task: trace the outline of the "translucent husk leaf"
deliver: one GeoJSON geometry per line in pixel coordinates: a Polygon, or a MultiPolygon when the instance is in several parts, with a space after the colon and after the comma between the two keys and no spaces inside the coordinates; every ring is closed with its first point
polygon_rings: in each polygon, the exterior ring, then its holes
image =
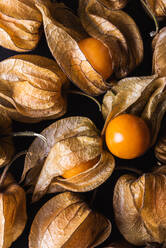
{"type": "Polygon", "coordinates": [[[59,67],[55,61],[47,58],[36,55],[16,55],[0,62],[0,107],[13,119],[23,122],[37,122],[44,119],[57,118],[63,115],[66,111],[66,98],[62,94],[62,87],[65,88],[68,84],[66,77],[59,67]]]}
{"type": "Polygon", "coordinates": [[[128,1],[129,0],[96,0],[108,8],[110,8],[112,10],[118,10],[124,8],[128,1]]]}
{"type": "Polygon", "coordinates": [[[96,0],[80,0],[79,9],[79,14],[82,23],[85,29],[89,35],[103,42],[108,48],[112,57],[114,73],[117,78],[125,77],[132,70],[142,61],[143,57],[143,44],[141,36],[137,26],[133,19],[125,12],[120,10],[114,11],[110,9],[105,7],[96,0]]]}
{"type": "Polygon", "coordinates": [[[10,174],[8,174],[5,179],[3,183],[0,187],[0,220],[1,218],[0,225],[0,247],[3,248],[7,248],[11,247],[11,245],[22,233],[24,229],[27,220],[26,207],[26,199],[24,190],[17,184],[16,183],[13,178],[10,174]]]}
{"type": "Polygon", "coordinates": [[[166,1],[164,0],[143,0],[148,7],[151,11],[158,19],[159,20],[163,20],[166,16],[166,1]]]}
{"type": "Polygon", "coordinates": [[[35,6],[35,0],[11,0],[7,1],[5,0],[1,0],[0,5],[0,45],[4,47],[15,51],[22,52],[31,50],[35,48],[39,41],[40,37],[40,28],[42,21],[41,14],[35,6]]]}
{"type": "Polygon", "coordinates": [[[166,198],[165,194],[166,186],[166,166],[163,166],[154,170],[152,173],[143,174],[141,177],[137,178],[131,175],[124,175],[120,177],[116,184],[114,191],[113,203],[116,223],[120,231],[125,238],[129,242],[135,245],[142,246],[148,243],[152,243],[165,244],[166,240],[166,214],[165,210],[166,198]]]}
{"type": "Polygon", "coordinates": [[[63,247],[65,248],[69,247],[76,248],[89,248],[95,247],[104,241],[110,235],[111,229],[111,224],[109,220],[100,214],[91,210],[85,202],[76,194],[70,192],[66,192],[58,195],[54,197],[45,204],[38,212],[33,221],[29,237],[29,247],[32,248],[55,248],[53,247],[59,248],[63,247]]]}
{"type": "Polygon", "coordinates": [[[165,27],[160,30],[160,31],[155,37],[153,40],[153,43],[152,43],[154,51],[153,54],[153,73],[155,73],[159,76],[161,77],[166,76],[166,45],[165,47],[166,41],[166,27],[165,27]]]}
{"type": "Polygon", "coordinates": [[[106,120],[105,125],[102,132],[104,134],[106,126],[111,119],[120,114],[124,113],[128,113],[140,116],[146,121],[149,126],[151,130],[151,145],[155,144],[160,127],[163,116],[166,110],[166,98],[165,94],[166,77],[157,78],[156,74],[151,76],[143,77],[136,77],[126,78],[121,80],[114,86],[113,86],[111,90],[106,93],[103,99],[103,103],[102,108],[103,115],[106,120]]]}
{"type": "Polygon", "coordinates": [[[81,192],[92,190],[101,184],[111,175],[115,165],[112,155],[102,149],[102,144],[100,135],[94,124],[86,117],[71,117],[59,120],[43,130],[42,135],[46,137],[48,143],[41,142],[38,138],[34,140],[28,151],[25,161],[22,177],[23,181],[26,175],[25,185],[30,185],[34,188],[33,197],[33,201],[36,201],[46,193],[53,192],[64,191],[64,189],[81,192]],[[69,178],[65,179],[62,176],[64,172],[80,164],[96,158],[100,159],[89,169],[69,178]]]}
{"type": "MultiPolygon", "coordinates": [[[[98,95],[104,93],[108,89],[108,85],[101,76],[100,74],[95,71],[84,55],[80,49],[78,45],[78,41],[87,37],[89,35],[85,33],[82,36],[74,35],[72,26],[77,25],[77,23],[74,24],[74,18],[69,18],[68,22],[73,24],[70,24],[70,29],[66,27],[62,21],[53,14],[51,10],[52,6],[49,0],[47,1],[42,0],[38,0],[36,5],[42,13],[45,33],[48,45],[53,56],[62,69],[71,80],[74,83],[81,89],[88,94],[93,95],[98,95]]],[[[64,9],[65,10],[61,9],[61,13],[66,12],[67,10],[64,5],[64,9]]],[[[78,28],[78,29],[83,30],[81,23],[78,28]]],[[[59,4],[56,4],[57,8],[59,9],[59,4]]],[[[68,16],[70,15],[69,9],[68,11],[68,16]]]]}
{"type": "Polygon", "coordinates": [[[1,108],[0,113],[0,148],[0,167],[5,165],[8,164],[12,157],[14,153],[14,146],[12,141],[12,137],[8,135],[11,133],[12,129],[11,124],[12,126],[11,120],[1,108]]]}

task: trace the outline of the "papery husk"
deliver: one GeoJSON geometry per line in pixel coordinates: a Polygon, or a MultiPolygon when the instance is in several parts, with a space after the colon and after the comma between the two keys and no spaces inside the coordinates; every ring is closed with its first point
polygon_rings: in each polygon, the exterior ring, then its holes
{"type": "Polygon", "coordinates": [[[143,58],[143,45],[142,38],[139,31],[138,27],[134,21],[128,14],[121,10],[114,11],[110,9],[105,7],[96,0],[80,0],[79,9],[79,14],[82,23],[85,29],[89,35],[101,41],[108,47],[113,63],[113,70],[115,74],[116,78],[120,78],[124,77],[130,73],[137,65],[139,65],[143,58]]]}
{"type": "Polygon", "coordinates": [[[163,248],[166,243],[166,213],[165,209],[166,203],[166,197],[165,193],[166,189],[166,165],[161,167],[157,168],[151,173],[144,174],[138,178],[132,175],[124,175],[120,177],[116,184],[114,191],[113,204],[116,223],[120,231],[127,241],[137,246],[142,246],[149,243],[152,244],[154,243],[163,244],[163,248]]]}
{"type": "Polygon", "coordinates": [[[42,142],[40,139],[36,138],[29,149],[26,157],[22,177],[22,181],[26,177],[25,185],[30,185],[34,188],[32,201],[36,201],[46,193],[55,192],[60,192],[66,190],[81,192],[89,191],[97,187],[101,184],[111,175],[115,165],[115,161],[111,154],[102,149],[102,143],[99,131],[97,129],[91,120],[85,117],[71,117],[63,119],[57,121],[45,129],[41,134],[46,137],[47,143],[42,142]],[[96,158],[100,159],[89,169],[72,177],[65,179],[62,177],[63,173],[77,165],[96,158]]]}
{"type": "Polygon", "coordinates": [[[96,0],[108,8],[110,8],[112,10],[118,10],[124,8],[128,1],[129,0],[96,0]]]}
{"type": "Polygon", "coordinates": [[[26,199],[24,190],[18,185],[10,174],[8,174],[3,182],[0,187],[0,217],[1,221],[0,222],[0,247],[2,248],[6,248],[11,247],[11,245],[22,233],[24,229],[27,220],[26,205],[26,199]]]}
{"type": "Polygon", "coordinates": [[[11,120],[6,113],[6,112],[1,109],[0,110],[0,167],[1,167],[9,163],[10,159],[11,160],[14,153],[14,147],[13,143],[12,138],[10,135],[12,131],[12,122],[11,120]]]}
{"type": "Polygon", "coordinates": [[[164,0],[143,0],[148,7],[151,11],[158,19],[158,20],[162,20],[165,19],[166,15],[166,1],[164,0]]]}
{"type": "Polygon", "coordinates": [[[47,248],[45,247],[54,248],[68,247],[77,248],[90,248],[95,247],[104,241],[110,235],[111,231],[111,224],[109,220],[100,214],[91,210],[85,202],[76,194],[69,192],[65,192],[54,197],[45,204],[38,212],[33,221],[30,232],[29,239],[29,248],[47,248]]]}
{"type": "MultiPolygon", "coordinates": [[[[67,23],[64,25],[63,21],[56,17],[52,10],[53,6],[49,0],[45,1],[46,0],[37,0],[36,5],[41,12],[43,17],[44,28],[47,41],[49,48],[53,56],[59,65],[66,74],[71,81],[75,84],[82,90],[88,94],[93,95],[99,95],[105,92],[109,87],[100,74],[95,71],[84,55],[80,49],[78,45],[78,41],[88,37],[88,35],[86,32],[82,32],[83,28],[80,23],[77,30],[81,30],[78,36],[78,32],[73,32],[74,28],[78,23],[78,21],[74,23],[75,16],[73,19],[73,13],[70,19],[70,10],[68,10],[68,24],[70,28],[66,27],[67,23]]],[[[54,7],[58,9],[61,8],[61,15],[64,16],[63,11],[66,16],[67,8],[63,5],[55,4],[54,7]]]]}
{"type": "Polygon", "coordinates": [[[7,1],[5,0],[1,0],[0,3],[0,45],[6,48],[19,52],[24,52],[29,51],[35,48],[39,41],[41,34],[40,27],[42,23],[42,19],[41,14],[35,6],[35,0],[11,0],[7,1]]]}
{"type": "Polygon", "coordinates": [[[54,60],[46,58],[41,56],[35,55],[17,55],[9,58],[0,62],[0,109],[2,108],[12,119],[23,122],[36,122],[40,121],[44,119],[52,119],[57,118],[63,115],[66,111],[67,106],[66,101],[66,97],[62,95],[62,87],[65,88],[68,84],[66,77],[57,64],[54,60]]]}
{"type": "Polygon", "coordinates": [[[157,74],[161,77],[166,76],[166,45],[165,47],[166,41],[166,27],[165,27],[160,30],[160,31],[155,37],[153,40],[152,44],[154,52],[153,53],[153,62],[152,67],[153,73],[157,74]]]}
{"type": "Polygon", "coordinates": [[[114,86],[113,86],[111,90],[106,93],[103,99],[102,111],[103,115],[106,120],[105,125],[103,129],[103,134],[108,123],[108,122],[116,116],[123,113],[128,113],[133,114],[139,116],[144,119],[147,123],[151,131],[151,145],[155,144],[160,127],[162,119],[166,110],[166,92],[165,94],[166,77],[158,78],[156,74],[151,76],[143,77],[134,77],[126,78],[121,80],[114,86]]]}

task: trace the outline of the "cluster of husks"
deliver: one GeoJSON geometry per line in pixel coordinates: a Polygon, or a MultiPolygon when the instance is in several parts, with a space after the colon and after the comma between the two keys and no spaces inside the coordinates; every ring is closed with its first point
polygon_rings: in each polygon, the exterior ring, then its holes
{"type": "Polygon", "coordinates": [[[113,61],[113,68],[115,76],[119,78],[124,77],[142,61],[143,53],[143,43],[137,26],[132,18],[124,12],[120,10],[114,11],[106,7],[96,0],[79,1],[79,15],[81,22],[80,24],[75,16],[75,19],[72,13],[67,9],[65,5],[59,4],[54,4],[54,13],[53,11],[51,2],[42,0],[38,0],[36,5],[42,14],[45,33],[48,45],[53,55],[57,62],[69,78],[80,88],[87,93],[93,95],[98,95],[103,93],[110,87],[110,83],[107,83],[98,72],[94,70],[94,69],[78,46],[78,41],[89,36],[99,40],[108,48],[113,61]],[[67,23],[63,17],[67,15],[67,23]],[[58,12],[61,13],[61,19],[59,14],[57,14],[58,12]]]}
{"type": "Polygon", "coordinates": [[[78,192],[82,192],[89,191],[97,187],[101,184],[112,174],[115,164],[113,156],[108,152],[102,148],[102,143],[100,135],[94,124],[86,117],[71,117],[63,119],[57,121],[45,129],[41,134],[46,137],[48,143],[44,143],[41,139],[36,138],[29,149],[26,157],[22,179],[26,176],[26,185],[30,185],[34,188],[33,193],[33,200],[35,201],[42,197],[46,193],[60,192],[61,191],[68,190],[78,192]],[[76,175],[65,179],[62,175],[67,171],[74,168],[78,165],[92,160],[96,161],[90,168],[76,175]]]}
{"type": "Polygon", "coordinates": [[[42,18],[40,13],[36,7],[35,6],[35,0],[25,0],[27,1],[13,0],[8,1],[4,0],[1,0],[0,3],[0,45],[4,47],[15,51],[22,52],[31,50],[35,48],[39,41],[40,37],[40,27],[42,22],[42,18]]]}
{"type": "MultiPolygon", "coordinates": [[[[143,42],[136,24],[128,14],[121,10],[126,4],[128,0],[79,0],[78,18],[64,4],[42,0],[0,0],[0,45],[19,52],[33,50],[38,43],[40,36],[40,27],[43,22],[46,39],[50,50],[56,61],[36,55],[17,55],[0,62],[0,107],[1,111],[0,120],[1,131],[0,142],[0,166],[6,165],[11,160],[14,150],[11,138],[11,123],[10,118],[23,122],[36,122],[46,119],[58,118],[66,112],[66,101],[65,90],[68,86],[68,78],[81,89],[91,95],[99,95],[107,91],[104,97],[102,109],[103,115],[106,120],[103,133],[109,120],[122,113],[129,113],[140,116],[147,122],[151,130],[152,139],[151,144],[155,144],[166,107],[166,95],[165,91],[166,79],[166,28],[162,29],[153,40],[153,76],[125,78],[135,67],[141,63],[143,56],[143,42]],[[107,81],[95,70],[79,47],[78,42],[90,36],[100,41],[107,47],[113,63],[113,74],[107,81]],[[113,82],[115,78],[121,80],[114,85],[113,82]]],[[[75,192],[86,192],[96,188],[107,180],[113,172],[115,164],[114,158],[104,147],[100,132],[88,118],[76,116],[59,120],[44,129],[41,135],[45,136],[46,142],[37,137],[29,148],[25,161],[22,178],[33,194],[33,201],[37,201],[47,193],[63,192],[67,190],[75,192]],[[66,173],[72,175],[66,177],[66,173]],[[83,168],[78,170],[79,165],[83,168]]],[[[166,215],[165,211],[166,199],[165,195],[166,187],[166,167],[164,166],[137,178],[131,175],[123,175],[117,182],[114,192],[114,209],[117,226],[127,241],[134,245],[157,244],[166,244],[166,215]]],[[[78,248],[96,247],[108,237],[111,231],[111,225],[108,219],[90,209],[77,193],[66,192],[58,195],[49,200],[38,212],[33,222],[29,237],[29,248],[36,248],[45,247],[54,248],[69,247],[78,248]]],[[[0,179],[0,247],[7,248],[12,244],[23,231],[26,221],[26,204],[24,190],[14,182],[10,175],[0,179]]],[[[165,2],[160,1],[145,1],[154,14],[160,18],[165,17],[165,2]]],[[[165,164],[165,137],[156,145],[156,157],[165,164]],[[158,151],[162,147],[162,152],[158,151]]],[[[132,247],[125,241],[110,244],[108,247],[132,247]]]]}
{"type": "Polygon", "coordinates": [[[65,247],[80,248],[96,247],[106,239],[110,235],[111,229],[111,224],[109,220],[100,214],[96,212],[91,210],[88,206],[77,194],[67,192],[58,195],[54,197],[45,204],[39,211],[33,221],[29,237],[29,248],[38,248],[42,247],[57,248],[65,247]]]}

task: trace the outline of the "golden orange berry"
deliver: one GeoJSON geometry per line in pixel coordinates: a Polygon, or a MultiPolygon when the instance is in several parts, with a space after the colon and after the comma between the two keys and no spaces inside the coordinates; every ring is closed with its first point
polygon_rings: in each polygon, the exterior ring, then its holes
{"type": "Polygon", "coordinates": [[[96,71],[105,79],[109,78],[112,74],[113,72],[112,59],[109,52],[108,48],[100,41],[94,38],[90,37],[82,40],[78,42],[79,47],[89,62],[96,71]]]}
{"type": "Polygon", "coordinates": [[[69,178],[81,173],[82,172],[83,172],[91,168],[92,167],[98,162],[99,158],[100,157],[97,157],[93,159],[86,162],[81,163],[75,166],[71,169],[65,171],[65,172],[62,176],[62,177],[67,178],[69,178]]]}
{"type": "Polygon", "coordinates": [[[111,153],[120,158],[125,159],[132,159],[138,157],[142,155],[146,152],[150,145],[150,131],[147,125],[144,120],[139,117],[129,114],[123,114],[116,117],[109,122],[107,128],[106,127],[105,137],[107,146],[111,153]]]}

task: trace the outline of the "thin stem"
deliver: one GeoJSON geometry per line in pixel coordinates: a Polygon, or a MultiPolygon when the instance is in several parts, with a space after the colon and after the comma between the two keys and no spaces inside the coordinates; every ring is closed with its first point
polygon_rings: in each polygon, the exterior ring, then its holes
{"type": "Polygon", "coordinates": [[[46,137],[40,134],[30,131],[25,131],[21,132],[15,132],[11,134],[11,135],[15,137],[18,136],[34,136],[38,137],[46,143],[47,143],[47,141],[46,137]]]}
{"type": "Polygon", "coordinates": [[[27,152],[28,151],[23,151],[21,152],[20,152],[14,156],[14,157],[8,165],[6,165],[0,178],[0,186],[3,185],[4,180],[6,176],[7,172],[14,161],[19,157],[26,154],[27,152]]]}
{"type": "Polygon", "coordinates": [[[98,100],[97,100],[93,97],[89,95],[87,95],[87,94],[80,91],[74,90],[68,90],[67,92],[72,94],[76,94],[88,97],[89,98],[95,102],[98,106],[99,108],[100,113],[101,111],[101,105],[98,100]]]}
{"type": "Polygon", "coordinates": [[[147,4],[144,0],[140,0],[143,5],[151,16],[153,18],[155,25],[156,30],[155,31],[151,31],[150,34],[151,37],[153,37],[158,33],[159,29],[159,25],[155,15],[154,15],[153,11],[149,8],[147,4]]]}

